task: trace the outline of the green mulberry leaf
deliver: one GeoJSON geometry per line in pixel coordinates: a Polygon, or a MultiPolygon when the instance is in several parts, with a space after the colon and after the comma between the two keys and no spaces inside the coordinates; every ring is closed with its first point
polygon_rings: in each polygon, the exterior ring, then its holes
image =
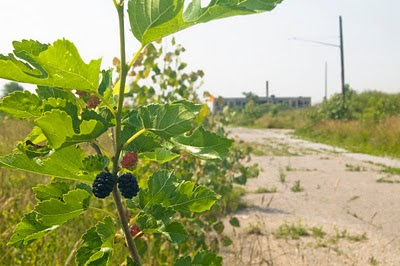
{"type": "Polygon", "coordinates": [[[177,188],[178,192],[176,196],[170,200],[170,206],[175,210],[180,211],[203,212],[209,210],[220,197],[221,196],[210,189],[203,185],[195,186],[195,183],[190,181],[183,181],[177,188]]]}
{"type": "Polygon", "coordinates": [[[175,192],[176,188],[175,183],[174,185],[175,178],[173,175],[173,173],[165,170],[155,172],[149,179],[148,182],[148,189],[141,189],[139,193],[140,206],[144,209],[152,205],[156,204],[160,204],[169,199],[171,194],[175,192]]]}
{"type": "Polygon", "coordinates": [[[190,1],[180,0],[128,0],[128,11],[132,33],[142,44],[146,44],[169,35],[200,23],[203,23],[218,19],[240,15],[254,14],[272,10],[283,0],[213,0],[205,7],[201,7],[201,0],[194,0],[190,1]],[[189,3],[184,11],[186,1],[189,3]]]}
{"type": "Polygon", "coordinates": [[[114,223],[112,218],[108,216],[104,218],[102,222],[100,222],[95,226],[89,229],[82,237],[83,242],[80,245],[77,251],[76,256],[76,262],[78,266],[85,265],[110,265],[114,246],[114,242],[115,230],[114,223]]]}
{"type": "Polygon", "coordinates": [[[108,165],[109,164],[109,160],[106,156],[100,155],[92,155],[85,158],[82,163],[83,163],[83,168],[82,170],[90,172],[100,172],[104,170],[108,165]]]}
{"type": "Polygon", "coordinates": [[[86,191],[81,189],[76,189],[64,194],[62,199],[51,198],[51,199],[42,201],[37,205],[35,207],[33,211],[25,216],[22,220],[16,227],[10,240],[7,245],[18,247],[24,247],[35,240],[52,232],[68,221],[80,215],[87,209],[90,198],[91,195],[86,191]]]}
{"type": "Polygon", "coordinates": [[[188,234],[183,225],[178,222],[172,222],[161,227],[159,230],[162,234],[166,236],[169,241],[173,243],[179,243],[187,239],[188,235],[188,234]]]}
{"type": "Polygon", "coordinates": [[[70,91],[66,91],[61,89],[51,87],[43,86],[38,86],[38,89],[37,87],[36,92],[38,96],[41,100],[46,100],[50,98],[54,98],[58,99],[59,98],[64,99],[75,104],[77,99],[76,98],[70,91]]]}
{"type": "Polygon", "coordinates": [[[33,118],[41,115],[40,105],[41,106],[40,100],[37,96],[33,94],[28,91],[20,92],[22,91],[16,91],[3,98],[0,102],[0,110],[16,118],[33,118]]]}
{"type": "Polygon", "coordinates": [[[43,201],[36,205],[34,210],[38,215],[39,221],[46,225],[59,225],[64,223],[73,218],[77,217],[87,209],[89,204],[90,196],[91,196],[86,190],[78,189],[70,192],[64,195],[62,201],[58,199],[53,198],[49,200],[43,201]]]}
{"type": "Polygon", "coordinates": [[[139,206],[146,211],[147,209],[156,204],[160,204],[167,208],[169,207],[177,211],[203,212],[210,209],[220,197],[220,196],[210,189],[202,185],[198,186],[193,182],[189,181],[183,181],[179,183],[176,181],[176,177],[170,172],[163,170],[154,173],[148,180],[148,188],[141,189],[139,193],[139,206]]]}
{"type": "Polygon", "coordinates": [[[148,152],[140,153],[139,156],[140,159],[148,160],[157,162],[161,164],[163,164],[176,158],[180,156],[179,155],[168,150],[164,148],[156,148],[154,151],[150,152],[148,152]]]}
{"type": "Polygon", "coordinates": [[[164,207],[160,204],[156,204],[154,205],[153,205],[149,208],[146,209],[146,213],[152,215],[155,219],[160,220],[164,223],[167,224],[175,213],[176,213],[173,209],[169,207],[167,208],[164,207]]]}
{"type": "Polygon", "coordinates": [[[79,127],[81,122],[78,116],[78,110],[80,110],[77,105],[70,102],[65,99],[59,98],[50,98],[43,100],[42,103],[43,112],[49,112],[55,109],[62,111],[66,113],[71,117],[72,121],[73,130],[76,132],[79,132],[79,127]]]}
{"type": "Polygon", "coordinates": [[[42,184],[32,188],[35,194],[36,198],[40,201],[48,200],[53,198],[57,199],[61,199],[64,194],[68,193],[69,189],[69,187],[66,183],[58,181],[56,181],[49,184],[44,185],[42,184]]]}
{"type": "Polygon", "coordinates": [[[61,226],[49,226],[45,225],[37,219],[37,215],[34,211],[25,215],[21,222],[17,225],[7,245],[21,248],[42,237],[52,232],[61,226]]]}
{"type": "Polygon", "coordinates": [[[66,112],[55,109],[51,111],[46,113],[41,117],[35,120],[35,125],[41,128],[43,133],[46,137],[50,144],[54,149],[57,149],[71,145],[77,144],[81,142],[86,142],[94,139],[101,135],[104,129],[104,125],[100,121],[92,120],[83,120],[80,125],[80,133],[76,134],[73,128],[73,122],[71,117],[66,112]]]}
{"type": "Polygon", "coordinates": [[[156,232],[157,230],[160,226],[157,221],[153,216],[143,212],[141,212],[136,222],[137,225],[140,229],[142,231],[145,233],[152,232],[156,232]]]}
{"type": "Polygon", "coordinates": [[[99,76],[101,60],[93,60],[88,64],[84,63],[73,43],[64,39],[55,41],[52,45],[45,45],[32,40],[24,40],[20,42],[13,42],[14,50],[14,54],[9,54],[8,56],[0,55],[0,78],[21,82],[53,87],[57,87],[70,90],[73,89],[96,92],[99,84],[99,76]],[[21,61],[17,59],[18,57],[26,61],[21,61]]]}
{"type": "Polygon", "coordinates": [[[45,175],[70,179],[81,181],[93,181],[96,173],[82,173],[83,164],[82,162],[85,156],[83,150],[72,146],[59,150],[53,153],[45,159],[31,159],[26,154],[18,152],[10,155],[0,156],[0,168],[15,169],[45,175]]]}
{"type": "Polygon", "coordinates": [[[183,104],[167,104],[163,105],[157,104],[153,104],[139,109],[139,116],[141,119],[143,128],[144,128],[165,139],[180,135],[190,130],[196,117],[196,114],[186,106],[183,104]]]}
{"type": "Polygon", "coordinates": [[[233,142],[233,140],[228,139],[209,131],[204,130],[204,128],[200,127],[189,136],[179,136],[171,139],[173,143],[174,143],[176,147],[186,152],[202,159],[217,159],[221,160],[226,157],[233,142]]]}

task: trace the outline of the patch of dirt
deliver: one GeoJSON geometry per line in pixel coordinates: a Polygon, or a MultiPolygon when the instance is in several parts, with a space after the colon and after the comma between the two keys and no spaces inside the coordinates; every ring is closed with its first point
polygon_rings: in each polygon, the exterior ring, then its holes
{"type": "Polygon", "coordinates": [[[396,183],[376,182],[381,179],[398,178],[382,172],[384,165],[400,168],[400,160],[350,153],[345,150],[322,144],[313,143],[293,137],[290,130],[265,130],[236,128],[230,130],[233,138],[257,145],[258,150],[268,147],[268,152],[263,153],[259,151],[250,163],[258,163],[261,169],[259,177],[255,179],[249,179],[245,188],[249,192],[242,198],[250,207],[238,212],[234,216],[240,220],[242,227],[236,228],[226,225],[228,234],[233,240],[234,244],[222,251],[225,265],[400,265],[400,184],[396,183]],[[284,224],[291,225],[299,225],[309,232],[310,236],[302,236],[293,240],[289,233],[287,239],[276,236],[277,229],[284,224]],[[277,193],[253,193],[258,189],[265,187],[276,187],[277,193]],[[326,234],[322,237],[312,235],[312,227],[321,228],[326,234]],[[291,152],[280,156],[271,151],[271,147],[291,152]],[[292,188],[297,180],[303,191],[293,193],[292,188]]]}

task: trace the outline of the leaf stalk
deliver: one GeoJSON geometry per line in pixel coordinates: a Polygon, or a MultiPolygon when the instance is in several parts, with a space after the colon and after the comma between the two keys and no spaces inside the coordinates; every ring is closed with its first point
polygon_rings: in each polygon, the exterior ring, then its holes
{"type": "Polygon", "coordinates": [[[142,129],[136,133],[130,138],[129,138],[123,146],[123,148],[125,148],[133,141],[142,134],[148,131],[144,128],[142,129]]]}

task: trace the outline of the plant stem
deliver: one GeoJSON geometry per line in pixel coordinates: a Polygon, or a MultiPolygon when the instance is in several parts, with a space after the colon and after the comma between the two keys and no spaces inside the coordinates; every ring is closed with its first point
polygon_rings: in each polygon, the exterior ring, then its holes
{"type": "Polygon", "coordinates": [[[131,235],[127,217],[126,217],[124,208],[122,204],[121,198],[118,189],[117,191],[117,186],[114,186],[112,193],[115,201],[119,216],[121,222],[125,237],[127,246],[130,253],[132,257],[137,263],[140,266],[141,266],[140,258],[135,244],[133,239],[131,235]]]}
{"type": "MultiPolygon", "coordinates": [[[[122,0],[116,7],[118,14],[119,23],[120,39],[120,54],[121,59],[120,78],[120,86],[118,104],[116,116],[116,121],[115,142],[116,144],[115,155],[113,159],[113,163],[112,174],[117,177],[119,160],[122,148],[121,139],[121,124],[122,110],[124,98],[124,91],[128,69],[126,64],[125,41],[124,18],[124,1],[122,0]]],[[[140,266],[141,264],[137,249],[130,232],[128,222],[118,189],[116,184],[115,184],[112,192],[115,203],[125,236],[127,246],[130,253],[132,257],[136,262],[140,266]]],[[[115,5],[117,3],[114,1],[115,5]]]]}

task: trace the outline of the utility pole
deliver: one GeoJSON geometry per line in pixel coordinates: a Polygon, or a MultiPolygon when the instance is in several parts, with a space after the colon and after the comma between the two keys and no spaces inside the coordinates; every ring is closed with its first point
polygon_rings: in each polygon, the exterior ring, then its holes
{"type": "Polygon", "coordinates": [[[310,40],[301,38],[289,38],[289,40],[294,40],[308,42],[317,44],[327,46],[335,47],[340,49],[341,67],[341,77],[342,97],[342,103],[344,106],[345,100],[345,92],[346,88],[345,87],[345,79],[344,58],[344,54],[343,33],[343,27],[342,18],[343,17],[339,16],[339,23],[340,39],[340,43],[339,45],[335,44],[318,41],[314,40],[310,40]]]}
{"type": "Polygon", "coordinates": [[[269,81],[266,81],[266,98],[269,98],[269,81]]]}
{"type": "Polygon", "coordinates": [[[327,100],[328,99],[327,95],[328,79],[327,74],[328,76],[328,64],[326,60],[325,65],[325,95],[324,100],[327,100]]]}
{"type": "Polygon", "coordinates": [[[343,29],[342,22],[342,18],[340,15],[339,19],[340,29],[340,44],[341,62],[341,73],[342,91],[342,103],[344,107],[345,101],[345,77],[344,60],[344,56],[343,37],[343,29]]]}

